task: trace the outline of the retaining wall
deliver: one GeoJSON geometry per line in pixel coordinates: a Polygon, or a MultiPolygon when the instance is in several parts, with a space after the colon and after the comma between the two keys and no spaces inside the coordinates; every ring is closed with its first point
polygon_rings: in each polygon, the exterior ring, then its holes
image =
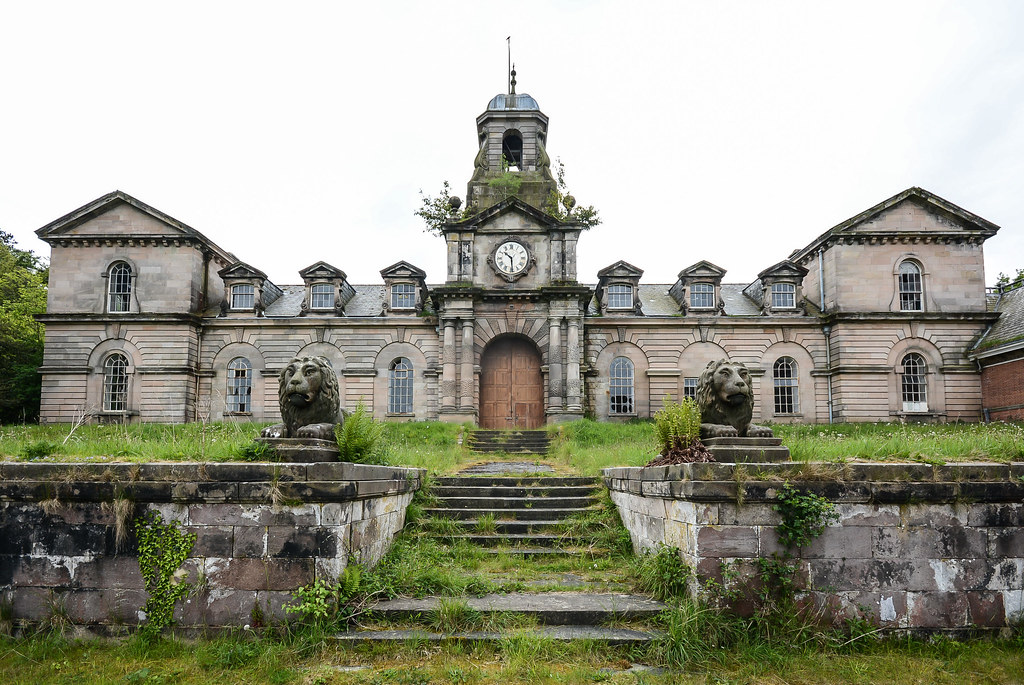
{"type": "Polygon", "coordinates": [[[395,534],[404,526],[406,508],[422,482],[423,470],[339,463],[283,464],[70,464],[0,463],[0,601],[11,602],[17,621],[36,621],[63,610],[75,625],[109,626],[138,624],[147,595],[139,570],[132,520],[152,509],[160,512],[164,521],[177,520],[185,532],[196,534],[196,542],[183,567],[197,588],[177,609],[178,626],[243,626],[261,614],[268,621],[286,616],[283,607],[295,589],[319,577],[334,581],[351,559],[372,567],[388,550],[395,534]]]}
{"type": "Polygon", "coordinates": [[[755,584],[755,559],[783,551],[774,529],[782,519],[773,509],[781,483],[822,496],[835,503],[840,520],[796,556],[797,578],[813,601],[832,610],[835,618],[859,616],[884,627],[921,629],[1002,628],[1024,619],[1024,464],[834,464],[691,464],[667,467],[606,469],[603,476],[638,553],[663,544],[679,548],[682,559],[697,571],[696,593],[708,579],[722,580],[723,563],[739,573],[737,583],[755,584]]]}

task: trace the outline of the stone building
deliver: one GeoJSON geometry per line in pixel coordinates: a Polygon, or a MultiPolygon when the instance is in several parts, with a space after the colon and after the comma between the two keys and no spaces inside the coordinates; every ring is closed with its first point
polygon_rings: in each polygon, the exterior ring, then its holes
{"type": "Polygon", "coordinates": [[[546,150],[548,119],[531,96],[517,93],[497,94],[476,121],[480,144],[465,208],[441,228],[447,251],[447,275],[430,285],[424,272],[405,260],[381,269],[381,284],[350,284],[344,270],[321,260],[299,272],[296,284],[278,285],[194,229],[122,192],[110,193],[38,230],[51,252],[41,417],[44,422],[70,421],[85,413],[105,421],[278,420],[276,374],[295,355],[328,357],[338,375],[345,408],[364,402],[381,419],[471,421],[485,427],[532,427],[590,415],[605,421],[649,417],[663,401],[694,394],[699,374],[708,362],[725,356],[747,364],[754,377],[757,421],[981,420],[984,403],[976,342],[1000,314],[987,308],[982,245],[999,227],[921,188],[907,189],[825,232],[760,273],[753,283],[728,283],[725,268],[705,261],[683,266],[674,284],[644,284],[642,269],[621,260],[596,273],[596,282],[576,273],[577,245],[585,233],[568,205],[548,205],[555,184],[546,150]]]}
{"type": "Polygon", "coordinates": [[[990,308],[999,314],[999,318],[982,337],[970,352],[969,357],[977,362],[981,370],[984,420],[1024,420],[1024,281],[1019,280],[996,288],[990,294],[990,308]]]}

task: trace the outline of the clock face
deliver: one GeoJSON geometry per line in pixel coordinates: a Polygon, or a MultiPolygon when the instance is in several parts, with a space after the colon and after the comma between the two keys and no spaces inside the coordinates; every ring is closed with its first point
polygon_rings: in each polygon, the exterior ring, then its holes
{"type": "Polygon", "coordinates": [[[520,273],[527,267],[529,260],[529,255],[524,245],[515,241],[506,241],[499,246],[494,254],[494,262],[497,269],[501,272],[508,275],[512,275],[520,273]]]}

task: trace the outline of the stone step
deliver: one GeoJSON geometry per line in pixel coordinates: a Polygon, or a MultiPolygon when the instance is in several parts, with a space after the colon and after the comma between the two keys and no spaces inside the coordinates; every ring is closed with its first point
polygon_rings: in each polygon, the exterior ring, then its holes
{"type": "Polygon", "coordinates": [[[569,642],[581,640],[597,641],[610,646],[643,646],[660,637],[660,633],[597,626],[577,625],[538,626],[532,629],[518,629],[510,633],[491,631],[472,631],[452,633],[440,633],[418,630],[354,631],[337,634],[330,639],[336,642],[346,644],[393,643],[412,641],[421,641],[429,643],[441,643],[452,641],[498,642],[514,635],[538,636],[561,642],[569,642]]]}
{"type": "Polygon", "coordinates": [[[556,546],[564,540],[567,544],[571,539],[556,534],[540,533],[478,534],[470,532],[464,534],[448,535],[428,534],[429,537],[433,537],[448,543],[454,543],[461,540],[483,547],[492,547],[500,545],[526,545],[551,547],[556,546]]]}
{"type": "Polygon", "coordinates": [[[506,454],[537,455],[547,455],[547,447],[536,447],[516,445],[509,445],[501,444],[499,445],[485,445],[487,446],[473,445],[469,446],[470,451],[477,454],[497,454],[501,453],[506,454]]]}
{"type": "Polygon", "coordinates": [[[436,485],[431,488],[431,494],[439,499],[472,497],[493,498],[528,498],[533,499],[586,497],[596,493],[597,488],[592,486],[557,486],[553,487],[539,486],[528,486],[524,487],[510,486],[472,486],[462,485],[454,486],[436,485]]]}
{"type": "Polygon", "coordinates": [[[489,515],[494,516],[496,520],[528,521],[549,520],[563,521],[577,514],[590,511],[586,508],[550,508],[536,507],[534,508],[502,509],[482,508],[478,509],[462,508],[430,508],[424,510],[424,514],[431,517],[457,520],[474,519],[489,515]]]}
{"type": "Polygon", "coordinates": [[[567,508],[574,509],[586,508],[597,504],[599,499],[595,496],[589,497],[546,497],[527,498],[501,497],[453,497],[441,498],[444,508],[515,510],[532,508],[555,509],[567,508]],[[531,506],[523,506],[527,504],[531,506]]]}
{"type": "MultiPolygon", "coordinates": [[[[502,521],[493,521],[494,533],[498,535],[517,534],[547,533],[556,530],[563,522],[559,520],[502,521]]],[[[463,519],[456,522],[470,534],[476,529],[479,521],[475,519],[463,519]]]]}
{"type": "MultiPolygon", "coordinates": [[[[546,625],[577,625],[600,626],[612,620],[629,620],[653,618],[666,609],[666,605],[648,597],[621,593],[596,593],[550,592],[546,593],[509,593],[460,598],[468,607],[481,613],[513,612],[534,618],[538,623],[546,625]]],[[[373,615],[393,620],[424,617],[440,606],[442,598],[436,597],[406,598],[383,601],[369,607],[373,615]]]]}
{"type": "Polygon", "coordinates": [[[589,486],[595,488],[602,486],[600,478],[582,477],[557,477],[535,476],[526,477],[490,476],[452,476],[436,478],[435,486],[518,487],[542,487],[589,486]]]}

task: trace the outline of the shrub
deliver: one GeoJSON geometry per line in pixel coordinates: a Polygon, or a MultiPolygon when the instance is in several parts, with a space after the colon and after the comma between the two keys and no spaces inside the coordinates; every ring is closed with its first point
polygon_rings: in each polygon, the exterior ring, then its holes
{"type": "Polygon", "coordinates": [[[695,401],[691,398],[685,398],[681,403],[673,403],[666,396],[663,408],[655,414],[655,431],[662,455],[674,450],[683,450],[693,445],[699,437],[701,418],[700,411],[695,401]]]}
{"type": "Polygon", "coordinates": [[[387,463],[384,457],[384,425],[373,419],[361,401],[353,413],[346,418],[344,422],[336,428],[336,434],[341,460],[358,463],[381,464],[387,463]]]}

